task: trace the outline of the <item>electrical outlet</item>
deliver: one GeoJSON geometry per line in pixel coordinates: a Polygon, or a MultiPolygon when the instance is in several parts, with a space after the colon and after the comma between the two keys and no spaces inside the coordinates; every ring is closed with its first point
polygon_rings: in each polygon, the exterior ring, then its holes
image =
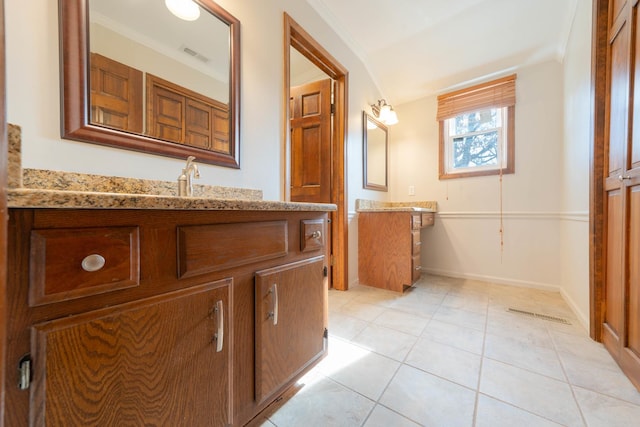
{"type": "Polygon", "coordinates": [[[415,186],[412,185],[408,187],[408,195],[410,196],[414,196],[415,194],[415,186]]]}

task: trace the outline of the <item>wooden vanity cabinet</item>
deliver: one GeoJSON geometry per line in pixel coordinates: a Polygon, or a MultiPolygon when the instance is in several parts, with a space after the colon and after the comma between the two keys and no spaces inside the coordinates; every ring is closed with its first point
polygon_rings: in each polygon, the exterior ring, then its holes
{"type": "Polygon", "coordinates": [[[256,365],[256,400],[261,403],[274,398],[281,392],[283,387],[324,354],[326,347],[326,335],[323,328],[324,306],[324,291],[321,285],[323,272],[323,256],[256,272],[256,339],[255,343],[256,365]]]}
{"type": "Polygon", "coordinates": [[[422,243],[420,230],[425,226],[433,225],[434,214],[430,212],[386,211],[374,211],[370,212],[358,212],[358,248],[359,252],[358,261],[359,283],[370,286],[402,292],[420,278],[421,272],[421,247],[422,243]]]}
{"type": "Polygon", "coordinates": [[[214,426],[245,425],[326,353],[325,339],[327,323],[326,246],[314,244],[318,227],[324,232],[327,216],[324,212],[120,210],[10,209],[8,256],[8,347],[4,422],[6,426],[107,425],[167,425],[214,426]],[[261,329],[260,321],[273,301],[259,292],[278,282],[278,324],[282,327],[275,332],[261,329]],[[95,259],[94,255],[104,256],[104,262],[85,265],[92,273],[77,266],[95,259]],[[314,225],[308,232],[303,225],[310,222],[314,225]]]}

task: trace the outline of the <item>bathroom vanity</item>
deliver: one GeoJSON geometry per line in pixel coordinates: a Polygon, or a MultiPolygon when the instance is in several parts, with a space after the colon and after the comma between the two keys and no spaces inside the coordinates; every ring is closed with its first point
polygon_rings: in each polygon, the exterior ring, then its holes
{"type": "Polygon", "coordinates": [[[421,272],[421,228],[434,225],[436,202],[400,203],[383,203],[379,202],[369,203],[365,201],[357,200],[358,218],[358,261],[359,283],[364,285],[402,292],[420,278],[421,272]]]}
{"type": "Polygon", "coordinates": [[[8,345],[5,426],[108,425],[133,425],[200,426],[245,425],[327,353],[327,214],[335,205],[289,203],[258,200],[163,196],[34,189],[9,190],[8,297],[8,345]]]}

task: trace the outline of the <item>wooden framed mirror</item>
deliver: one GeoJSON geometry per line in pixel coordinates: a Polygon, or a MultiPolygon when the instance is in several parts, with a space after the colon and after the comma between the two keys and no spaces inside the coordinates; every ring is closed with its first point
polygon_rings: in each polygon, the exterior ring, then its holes
{"type": "Polygon", "coordinates": [[[61,72],[61,138],[180,158],[195,156],[199,162],[239,169],[240,121],[240,22],[212,0],[193,0],[201,13],[195,21],[185,21],[172,14],[165,6],[165,2],[154,0],[59,0],[59,25],[61,72]]]}
{"type": "Polygon", "coordinates": [[[363,188],[368,189],[382,191],[388,191],[388,131],[386,126],[364,111],[363,112],[363,188]]]}

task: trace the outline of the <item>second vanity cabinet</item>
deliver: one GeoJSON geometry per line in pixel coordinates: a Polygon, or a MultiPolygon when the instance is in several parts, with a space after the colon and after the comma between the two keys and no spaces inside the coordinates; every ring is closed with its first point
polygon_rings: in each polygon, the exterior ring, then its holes
{"type": "Polygon", "coordinates": [[[327,212],[289,211],[220,211],[53,209],[10,209],[8,265],[8,341],[7,370],[5,426],[83,425],[92,426],[125,425],[218,426],[246,424],[326,354],[327,298],[325,229],[327,212]]]}
{"type": "Polygon", "coordinates": [[[420,278],[421,272],[421,242],[420,229],[434,224],[434,212],[397,211],[389,210],[387,211],[361,211],[358,215],[358,264],[359,280],[360,284],[401,292],[420,278]]]}

